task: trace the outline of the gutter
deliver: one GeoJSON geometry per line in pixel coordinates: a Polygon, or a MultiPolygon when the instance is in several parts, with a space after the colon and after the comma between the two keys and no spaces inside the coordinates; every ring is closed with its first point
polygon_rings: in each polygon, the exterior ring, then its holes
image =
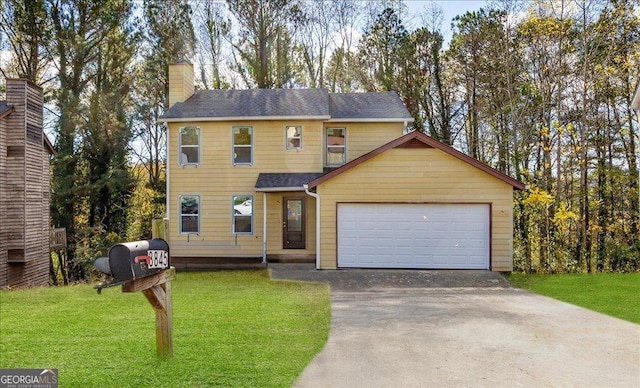
{"type": "Polygon", "coordinates": [[[259,188],[255,188],[253,189],[257,192],[264,192],[262,193],[271,192],[281,192],[285,191],[290,192],[297,192],[304,191],[304,189],[298,186],[293,186],[295,187],[275,187],[259,188]]]}
{"type": "Polygon", "coordinates": [[[288,121],[311,120],[329,120],[331,117],[327,115],[317,115],[315,116],[234,116],[212,117],[202,116],[204,117],[161,117],[156,121],[166,123],[179,122],[177,123],[188,122],[221,122],[232,121],[236,122],[243,121],[254,121],[258,120],[267,121],[288,121]]]}
{"type": "Polygon", "coordinates": [[[333,123],[342,123],[340,122],[349,123],[355,123],[359,122],[368,123],[401,123],[414,122],[414,118],[339,118],[330,118],[326,120],[326,122],[333,123]]]}
{"type": "Polygon", "coordinates": [[[315,267],[316,265],[316,270],[320,269],[320,254],[321,250],[320,249],[320,197],[317,193],[313,193],[309,191],[308,184],[303,184],[303,186],[305,193],[314,198],[316,202],[316,260],[315,267]]]}

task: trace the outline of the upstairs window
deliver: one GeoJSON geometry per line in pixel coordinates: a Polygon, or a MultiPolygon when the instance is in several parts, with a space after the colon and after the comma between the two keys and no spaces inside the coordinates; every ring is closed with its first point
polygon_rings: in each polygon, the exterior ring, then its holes
{"type": "Polygon", "coordinates": [[[286,150],[296,150],[302,147],[302,126],[286,126],[286,150]]]}
{"type": "Polygon", "coordinates": [[[253,234],[253,196],[249,195],[238,195],[232,197],[233,227],[233,234],[253,234]]]}
{"type": "Polygon", "coordinates": [[[184,233],[186,234],[193,233],[197,234],[200,233],[199,212],[199,207],[200,197],[196,195],[183,195],[179,197],[180,226],[180,233],[184,233]]]}
{"type": "Polygon", "coordinates": [[[252,165],[252,161],[253,157],[252,153],[253,135],[252,137],[253,128],[249,126],[244,126],[242,127],[233,127],[233,165],[252,165]]]}
{"type": "Polygon", "coordinates": [[[200,162],[200,129],[197,127],[180,127],[179,149],[180,153],[179,157],[180,165],[198,165],[200,162]]]}
{"type": "Polygon", "coordinates": [[[326,166],[339,166],[346,163],[346,145],[345,141],[346,137],[346,128],[326,128],[326,166]]]}

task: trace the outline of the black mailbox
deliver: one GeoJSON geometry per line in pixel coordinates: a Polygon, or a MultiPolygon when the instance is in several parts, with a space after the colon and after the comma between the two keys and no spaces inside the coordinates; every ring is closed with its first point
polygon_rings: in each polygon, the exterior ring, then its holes
{"type": "Polygon", "coordinates": [[[152,275],[170,268],[170,262],[169,247],[166,241],[162,239],[153,239],[117,244],[111,247],[108,253],[108,257],[103,257],[96,260],[95,265],[98,270],[112,277],[115,282],[120,283],[152,275]]]}

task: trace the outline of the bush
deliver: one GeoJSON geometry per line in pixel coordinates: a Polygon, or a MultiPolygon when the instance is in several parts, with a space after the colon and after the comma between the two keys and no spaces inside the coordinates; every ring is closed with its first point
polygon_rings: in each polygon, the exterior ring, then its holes
{"type": "Polygon", "coordinates": [[[610,266],[611,264],[611,270],[615,272],[640,272],[640,242],[637,242],[631,245],[619,245],[612,248],[611,253],[610,266]]]}

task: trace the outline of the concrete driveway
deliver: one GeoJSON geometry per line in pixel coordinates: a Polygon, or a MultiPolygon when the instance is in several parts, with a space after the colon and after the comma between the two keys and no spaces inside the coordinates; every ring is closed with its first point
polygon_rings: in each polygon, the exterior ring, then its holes
{"type": "MultiPolygon", "coordinates": [[[[468,271],[378,271],[378,275],[368,272],[348,271],[312,271],[324,276],[333,277],[338,289],[332,287],[332,324],[328,343],[303,372],[296,383],[297,387],[359,387],[522,386],[640,387],[640,326],[515,288],[501,282],[493,282],[495,274],[486,273],[486,279],[476,272],[477,282],[467,281],[466,288],[455,281],[447,283],[442,278],[468,278],[468,271]],[[361,291],[344,285],[349,278],[369,279],[361,291]],[[419,288],[419,277],[436,281],[437,287],[430,287],[427,281],[419,288]]],[[[287,271],[272,271],[275,278],[287,278],[287,271]]],[[[289,278],[295,278],[295,274],[288,272],[289,278]]]]}

